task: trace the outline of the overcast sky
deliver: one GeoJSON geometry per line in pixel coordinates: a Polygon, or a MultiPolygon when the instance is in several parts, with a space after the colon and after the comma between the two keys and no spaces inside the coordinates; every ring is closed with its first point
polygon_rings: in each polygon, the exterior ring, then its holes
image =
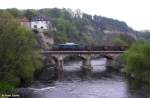
{"type": "Polygon", "coordinates": [[[75,9],[81,9],[83,12],[88,13],[93,15],[95,14],[112,18],[124,21],[131,27],[134,29],[139,30],[150,30],[150,0],[0,0],[0,8],[4,8],[2,9],[9,8],[13,8],[24,9],[31,8],[35,9],[46,8],[51,8],[55,7],[62,8],[70,8],[74,10],[75,9]]]}

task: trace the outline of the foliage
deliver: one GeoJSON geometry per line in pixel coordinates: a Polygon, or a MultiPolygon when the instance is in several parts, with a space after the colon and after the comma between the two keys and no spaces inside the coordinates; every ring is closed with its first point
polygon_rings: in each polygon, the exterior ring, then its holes
{"type": "Polygon", "coordinates": [[[118,45],[125,45],[126,47],[127,43],[126,42],[121,39],[121,38],[118,37],[114,39],[113,42],[118,45]]]}
{"type": "Polygon", "coordinates": [[[17,18],[20,18],[23,14],[21,11],[15,8],[10,8],[12,9],[6,9],[6,11],[10,13],[12,15],[17,18]]]}
{"type": "Polygon", "coordinates": [[[124,59],[126,63],[125,70],[126,68],[127,73],[134,75],[136,78],[145,80],[148,79],[149,79],[150,75],[150,43],[140,42],[136,43],[124,54],[124,59]]]}
{"type": "MultiPolygon", "coordinates": [[[[63,43],[67,41],[69,42],[73,42],[81,44],[91,45],[91,44],[95,45],[99,45],[103,44],[105,33],[104,35],[104,30],[110,30],[110,32],[119,31],[117,32],[122,32],[122,35],[116,34],[113,35],[117,36],[119,35],[121,39],[123,39],[128,44],[132,43],[132,42],[134,38],[131,36],[125,33],[129,32],[133,33],[135,31],[130,28],[123,22],[109,18],[107,18],[99,16],[94,16],[84,13],[82,13],[82,17],[77,17],[73,15],[75,14],[74,12],[67,9],[58,9],[54,8],[56,9],[44,9],[40,10],[40,12],[45,14],[49,16],[51,18],[53,25],[54,28],[56,28],[56,31],[54,32],[48,32],[53,34],[55,42],[58,43],[63,43]],[[57,12],[52,14],[51,13],[55,10],[57,12]],[[49,15],[48,13],[49,11],[49,15]]],[[[110,37],[110,41],[112,41],[114,39],[110,37]]],[[[106,34],[106,36],[110,36],[108,35],[106,34]]]]}
{"type": "Polygon", "coordinates": [[[2,11],[1,10],[0,19],[0,55],[0,80],[3,81],[14,83],[16,85],[17,85],[23,82],[30,82],[30,80],[32,80],[34,72],[40,65],[40,57],[38,53],[37,54],[37,49],[35,48],[35,44],[36,42],[34,37],[30,31],[20,26],[20,22],[16,19],[11,16],[8,12],[2,11]]]}
{"type": "MultiPolygon", "coordinates": [[[[101,45],[109,43],[107,42],[112,42],[114,37],[108,34],[105,34],[105,30],[112,32],[113,36],[118,36],[118,34],[114,34],[113,32],[122,32],[122,35],[126,35],[121,38],[126,39],[128,40],[122,40],[129,43],[135,40],[132,40],[132,36],[129,35],[131,32],[134,36],[135,33],[136,32],[129,27],[128,27],[126,23],[113,19],[95,15],[94,16],[84,13],[80,13],[80,15],[75,15],[77,14],[76,12],[71,10],[72,9],[64,9],[66,8],[60,9],[56,8],[48,9],[50,8],[46,8],[44,9],[37,10],[31,9],[23,10],[11,9],[7,9],[7,11],[11,13],[14,17],[18,18],[24,16],[25,16],[30,20],[35,16],[39,14],[43,14],[47,16],[49,16],[48,17],[52,23],[53,27],[52,29],[57,29],[55,30],[50,30],[48,35],[53,35],[55,43],[73,42],[81,44],[92,45],[90,44],[97,45],[101,45]],[[109,38],[109,41],[106,41],[105,39],[106,37],[109,38]],[[125,34],[128,33],[130,33],[129,34],[125,34]]],[[[117,39],[117,45],[119,41],[119,45],[120,43],[120,39],[117,39]]]]}
{"type": "Polygon", "coordinates": [[[37,15],[37,11],[32,9],[27,9],[29,10],[26,10],[23,12],[24,16],[25,16],[30,20],[35,16],[37,15]]]}
{"type": "Polygon", "coordinates": [[[124,46],[129,45],[129,46],[132,45],[133,42],[135,42],[135,39],[132,37],[126,34],[124,34],[120,33],[120,34],[116,36],[113,40],[114,43],[118,45],[126,45],[124,46]]]}
{"type": "Polygon", "coordinates": [[[3,94],[7,94],[8,93],[9,94],[14,92],[16,85],[14,83],[5,81],[0,81],[0,95],[3,94]]]}

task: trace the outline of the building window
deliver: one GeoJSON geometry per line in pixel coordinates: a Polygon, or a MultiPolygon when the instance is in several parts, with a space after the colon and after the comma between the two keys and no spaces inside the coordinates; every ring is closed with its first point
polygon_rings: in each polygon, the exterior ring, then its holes
{"type": "Polygon", "coordinates": [[[41,26],[41,30],[42,29],[45,27],[41,26]]]}
{"type": "Polygon", "coordinates": [[[37,25],[34,25],[35,30],[37,27],[37,25]]]}

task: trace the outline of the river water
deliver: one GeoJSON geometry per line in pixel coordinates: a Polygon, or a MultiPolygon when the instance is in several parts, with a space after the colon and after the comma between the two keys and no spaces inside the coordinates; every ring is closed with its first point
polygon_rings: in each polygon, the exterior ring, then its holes
{"type": "Polygon", "coordinates": [[[143,83],[135,82],[135,81],[131,79],[127,79],[123,74],[110,70],[107,70],[106,67],[105,62],[106,64],[106,59],[95,59],[97,60],[92,60],[93,69],[92,74],[90,78],[84,78],[80,73],[80,67],[82,63],[79,61],[73,62],[69,62],[65,63],[64,70],[64,80],[60,81],[57,81],[53,84],[43,83],[39,83],[38,86],[34,86],[36,85],[27,88],[23,88],[19,90],[23,92],[23,94],[24,98],[150,98],[150,85],[148,85],[143,83]]]}

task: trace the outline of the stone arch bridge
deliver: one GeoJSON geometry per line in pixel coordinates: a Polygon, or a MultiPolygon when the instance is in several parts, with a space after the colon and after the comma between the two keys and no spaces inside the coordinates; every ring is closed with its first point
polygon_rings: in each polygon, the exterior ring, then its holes
{"type": "Polygon", "coordinates": [[[118,50],[113,51],[109,50],[111,51],[101,51],[103,50],[97,51],[92,51],[94,50],[90,51],[67,51],[69,50],[65,51],[64,50],[62,51],[59,50],[59,51],[48,50],[50,51],[46,50],[48,51],[42,51],[41,53],[44,55],[46,63],[49,64],[53,64],[57,65],[57,69],[59,73],[60,71],[60,75],[63,71],[64,61],[64,59],[71,56],[75,56],[81,58],[82,60],[82,69],[90,71],[92,70],[91,59],[97,57],[103,57],[107,59],[107,66],[109,66],[112,61],[113,60],[115,59],[122,54],[125,50],[123,50],[119,51],[121,50],[116,51],[118,50]]]}

